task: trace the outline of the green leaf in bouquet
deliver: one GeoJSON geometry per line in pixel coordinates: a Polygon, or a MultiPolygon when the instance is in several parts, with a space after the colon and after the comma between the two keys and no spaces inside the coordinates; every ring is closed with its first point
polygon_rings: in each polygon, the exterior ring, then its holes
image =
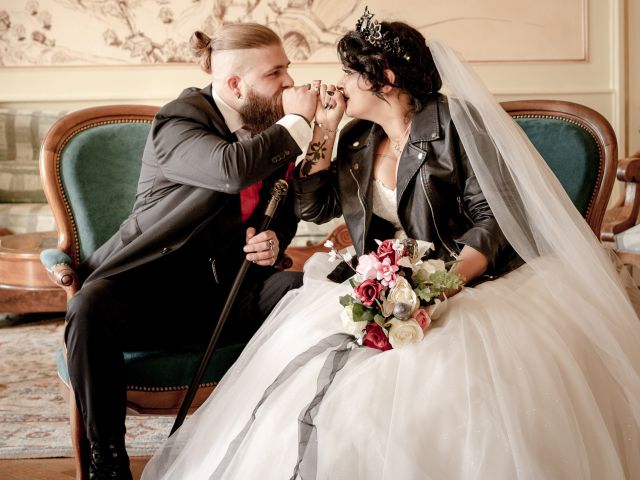
{"type": "Polygon", "coordinates": [[[428,304],[441,293],[433,290],[427,285],[424,286],[415,288],[414,291],[420,299],[424,300],[428,304]]]}
{"type": "Polygon", "coordinates": [[[357,303],[353,303],[353,320],[356,322],[364,321],[369,323],[374,317],[374,311],[368,308],[361,304],[356,302],[357,303]]]}
{"type": "Polygon", "coordinates": [[[353,278],[349,278],[349,282],[351,286],[351,287],[355,289],[357,285],[355,281],[354,282],[353,278]]]}
{"type": "Polygon", "coordinates": [[[445,291],[458,288],[462,286],[462,282],[459,277],[455,274],[449,271],[436,271],[429,276],[429,280],[433,286],[433,288],[441,291],[445,291]]]}
{"type": "Polygon", "coordinates": [[[349,305],[352,305],[355,301],[355,299],[350,295],[339,296],[339,301],[342,306],[345,307],[349,305]]]}
{"type": "Polygon", "coordinates": [[[428,282],[430,274],[425,270],[421,269],[412,274],[411,279],[414,285],[415,285],[428,282]]]}
{"type": "Polygon", "coordinates": [[[386,322],[386,318],[384,316],[380,314],[376,314],[373,319],[375,323],[377,323],[379,326],[384,327],[386,322]]]}

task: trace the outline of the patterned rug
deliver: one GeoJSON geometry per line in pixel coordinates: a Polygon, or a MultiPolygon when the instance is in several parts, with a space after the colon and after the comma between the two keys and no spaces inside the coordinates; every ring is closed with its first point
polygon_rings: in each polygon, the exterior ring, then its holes
{"type": "MultiPolygon", "coordinates": [[[[72,453],[67,403],[60,392],[55,363],[55,353],[63,333],[63,320],[58,319],[23,325],[4,324],[0,329],[0,459],[63,457],[71,457],[72,453]]],[[[127,420],[127,448],[130,456],[144,456],[152,454],[167,437],[173,422],[173,417],[129,416],[127,420]]]]}

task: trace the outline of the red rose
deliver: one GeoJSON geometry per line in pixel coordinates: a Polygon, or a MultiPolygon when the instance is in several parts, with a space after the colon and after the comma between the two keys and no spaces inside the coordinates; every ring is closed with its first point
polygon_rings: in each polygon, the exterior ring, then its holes
{"type": "Polygon", "coordinates": [[[354,290],[356,297],[363,305],[370,306],[374,303],[374,301],[380,297],[380,295],[384,288],[377,280],[373,280],[369,279],[364,281],[356,287],[354,290]]]}
{"type": "Polygon", "coordinates": [[[397,263],[399,255],[393,248],[395,240],[386,240],[380,244],[377,250],[377,256],[380,262],[384,262],[385,258],[389,258],[393,266],[397,263]]]}
{"type": "Polygon", "coordinates": [[[382,328],[376,323],[368,323],[365,330],[365,334],[363,338],[363,345],[383,351],[393,349],[389,341],[387,336],[382,328]]]}

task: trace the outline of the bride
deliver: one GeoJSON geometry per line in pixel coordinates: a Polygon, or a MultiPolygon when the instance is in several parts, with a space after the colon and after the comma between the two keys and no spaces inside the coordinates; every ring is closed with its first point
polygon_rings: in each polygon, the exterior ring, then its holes
{"type": "Polygon", "coordinates": [[[336,87],[322,84],[313,141],[294,185],[299,216],[319,222],[344,214],[358,256],[375,248],[374,240],[404,236],[433,242],[439,257],[458,259],[455,269],[468,285],[449,298],[420,343],[386,351],[354,346],[341,323],[339,297],[352,291],[348,282],[333,283],[325,277],[344,279],[325,255],[317,254],[306,263],[303,287],[286,295],[207,401],[165,444],[148,463],[142,479],[497,479],[640,479],[640,322],[616,269],[537,152],[464,62],[442,43],[425,40],[419,32],[404,23],[376,22],[366,10],[356,27],[339,41],[338,50],[345,74],[336,87]],[[356,119],[341,131],[336,162],[329,162],[337,125],[344,110],[356,119]],[[438,93],[442,82],[448,88],[448,98],[438,93]]]}

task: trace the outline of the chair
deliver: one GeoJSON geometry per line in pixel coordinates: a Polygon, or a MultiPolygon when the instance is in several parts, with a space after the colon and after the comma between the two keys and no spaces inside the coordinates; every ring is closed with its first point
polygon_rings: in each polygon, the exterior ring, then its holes
{"type": "Polygon", "coordinates": [[[617,142],[615,134],[609,122],[600,114],[591,108],[571,102],[554,100],[503,101],[502,106],[511,115],[524,131],[559,180],[578,210],[584,217],[596,235],[600,237],[601,226],[613,186],[617,159],[617,142]]]}
{"type": "MultiPolygon", "coordinates": [[[[614,131],[609,123],[602,115],[588,107],[571,102],[554,100],[503,101],[502,106],[521,127],[557,177],[576,207],[586,220],[595,234],[599,237],[605,212],[613,186],[617,155],[617,143],[614,131]]],[[[618,179],[628,180],[627,197],[636,191],[640,176],[640,151],[635,163],[630,160],[619,168],[618,179]],[[627,165],[626,170],[619,170],[627,165]]],[[[319,244],[287,250],[288,255],[294,259],[294,269],[301,269],[305,259],[315,252],[328,250],[319,244]]],[[[332,240],[338,249],[352,244],[345,225],[340,225],[331,232],[328,238],[332,240]]],[[[635,224],[640,208],[640,194],[634,204],[630,199],[620,208],[635,220],[631,223],[623,224],[618,219],[618,229],[635,224]],[[626,205],[631,202],[634,208],[626,205]]],[[[640,267],[640,248],[639,244],[637,261],[640,267]]],[[[611,211],[611,220],[604,223],[608,226],[614,219],[611,211]]],[[[640,242],[640,229],[637,234],[640,242]]]]}
{"type": "Polygon", "coordinates": [[[292,266],[287,270],[297,272],[302,272],[304,264],[309,257],[315,253],[320,252],[329,252],[329,249],[323,245],[328,240],[332,242],[337,252],[353,244],[346,225],[347,224],[341,223],[332,230],[322,242],[315,244],[310,244],[303,246],[290,247],[286,250],[286,254],[292,261],[292,266]]]}
{"type": "MultiPolygon", "coordinates": [[[[151,122],[158,108],[151,106],[118,105],[89,108],[68,114],[53,125],[44,142],[40,162],[40,168],[47,199],[53,210],[58,230],[57,249],[44,250],[41,259],[54,281],[66,290],[67,298],[71,298],[80,288],[74,269],[117,230],[120,224],[130,213],[134,200],[144,146],[151,122]]],[[[139,413],[176,414],[201,357],[203,349],[201,345],[177,345],[170,351],[132,351],[124,353],[127,382],[127,400],[130,411],[139,413]]],[[[70,412],[72,435],[78,478],[86,478],[87,466],[82,461],[86,456],[87,444],[81,417],[70,389],[64,347],[60,347],[57,360],[58,373],[65,386],[62,390],[70,392],[70,412]]],[[[236,360],[244,345],[234,344],[217,349],[213,355],[191,409],[196,408],[206,399],[229,366],[236,360]]]]}
{"type": "Polygon", "coordinates": [[[604,218],[601,236],[602,241],[616,252],[619,259],[624,264],[640,267],[640,225],[637,225],[640,212],[640,195],[638,183],[640,182],[640,149],[630,157],[620,161],[617,170],[617,178],[625,185],[621,196],[606,213],[604,218]]]}

